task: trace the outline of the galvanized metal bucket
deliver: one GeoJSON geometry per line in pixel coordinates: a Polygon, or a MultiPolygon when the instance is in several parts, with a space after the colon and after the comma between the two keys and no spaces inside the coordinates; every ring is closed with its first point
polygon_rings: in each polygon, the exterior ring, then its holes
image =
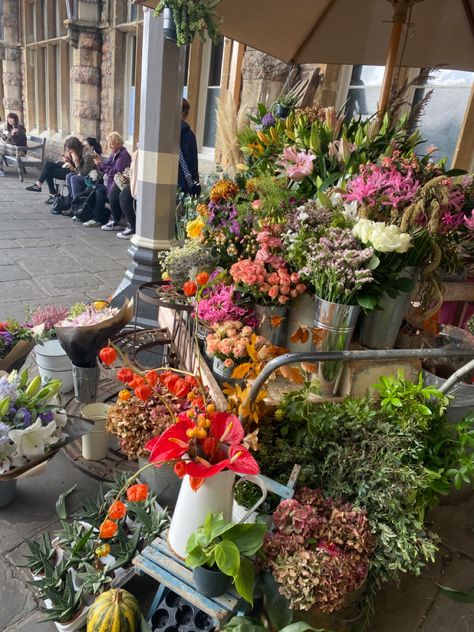
{"type": "Polygon", "coordinates": [[[267,339],[272,345],[281,346],[285,345],[287,324],[286,321],[288,307],[284,305],[280,306],[268,306],[256,304],[255,311],[259,324],[256,330],[257,333],[267,339]]]}
{"type": "Polygon", "coordinates": [[[100,368],[96,366],[91,368],[80,367],[72,365],[75,399],[78,403],[90,403],[95,402],[97,394],[100,374],[100,368]]]}
{"type": "MultiPolygon", "coordinates": [[[[314,351],[342,351],[348,349],[353,335],[360,311],[360,306],[333,303],[316,297],[315,304],[314,328],[322,330],[319,340],[314,346],[314,351]]],[[[319,363],[318,375],[322,394],[332,394],[336,391],[338,381],[342,367],[342,362],[336,361],[328,361],[319,363]]]]}

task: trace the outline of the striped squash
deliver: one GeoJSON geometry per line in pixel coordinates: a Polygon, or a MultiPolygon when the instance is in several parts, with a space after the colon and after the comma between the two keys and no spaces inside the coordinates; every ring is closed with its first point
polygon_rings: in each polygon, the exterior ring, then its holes
{"type": "Polygon", "coordinates": [[[98,596],[89,610],[87,618],[87,632],[138,632],[140,627],[141,611],[137,599],[127,591],[119,589],[111,589],[98,596]]]}

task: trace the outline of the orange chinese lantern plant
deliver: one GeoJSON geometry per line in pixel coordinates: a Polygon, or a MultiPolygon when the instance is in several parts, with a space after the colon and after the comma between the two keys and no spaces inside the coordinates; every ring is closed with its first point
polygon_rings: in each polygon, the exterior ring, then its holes
{"type": "Polygon", "coordinates": [[[137,386],[135,389],[135,393],[136,397],[142,401],[147,401],[151,399],[153,392],[152,388],[147,384],[142,384],[144,385],[137,386]]]}
{"type": "Polygon", "coordinates": [[[124,389],[119,392],[118,397],[120,401],[128,401],[131,397],[132,396],[130,391],[126,389],[124,389]]]}
{"type": "Polygon", "coordinates": [[[120,369],[117,373],[117,379],[120,381],[128,384],[130,382],[134,379],[134,374],[132,370],[124,367],[120,369]]]}
{"type": "Polygon", "coordinates": [[[148,493],[148,486],[144,484],[135,484],[127,489],[127,500],[130,502],[143,502],[147,499],[148,493]]]}
{"type": "Polygon", "coordinates": [[[202,286],[206,285],[209,279],[210,275],[206,272],[201,272],[196,275],[196,281],[198,286],[202,286]]]}
{"type": "Polygon", "coordinates": [[[115,536],[116,532],[117,534],[118,527],[117,523],[110,519],[106,519],[100,526],[99,535],[101,539],[109,539],[115,536]]]}
{"type": "Polygon", "coordinates": [[[107,346],[102,348],[99,352],[99,357],[102,362],[107,366],[112,365],[117,358],[117,353],[114,347],[110,346],[107,346]]]}
{"type": "Polygon", "coordinates": [[[108,513],[108,517],[112,520],[119,520],[126,516],[127,510],[125,505],[122,501],[118,500],[113,503],[109,509],[108,513]]]}
{"type": "Polygon", "coordinates": [[[183,284],[183,291],[185,295],[185,296],[190,297],[194,296],[196,294],[197,290],[197,286],[196,282],[192,281],[188,281],[183,284]]]}

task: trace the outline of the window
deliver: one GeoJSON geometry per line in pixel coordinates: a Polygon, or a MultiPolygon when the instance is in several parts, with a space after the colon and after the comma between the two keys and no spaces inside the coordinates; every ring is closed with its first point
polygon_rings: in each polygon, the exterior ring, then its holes
{"type": "Polygon", "coordinates": [[[4,40],[3,39],[3,13],[4,15],[3,8],[3,0],[0,0],[0,41],[4,40]]]}
{"type": "Polygon", "coordinates": [[[197,129],[197,134],[198,144],[207,154],[214,151],[217,129],[216,115],[217,99],[220,94],[224,41],[222,40],[216,45],[212,45],[210,41],[206,41],[203,50],[203,59],[201,75],[201,86],[199,102],[197,129]]]}
{"type": "Polygon", "coordinates": [[[75,6],[74,0],[46,0],[34,3],[23,0],[22,7],[24,18],[24,25],[26,108],[26,119],[28,128],[43,132],[48,130],[51,135],[61,130],[65,135],[71,130],[70,114],[70,62],[69,45],[63,38],[64,33],[63,22],[66,18],[66,12],[75,6]]]}
{"type": "Polygon", "coordinates": [[[126,70],[125,97],[125,119],[124,123],[125,137],[129,139],[133,139],[134,132],[135,116],[136,88],[136,66],[137,44],[137,35],[128,33],[127,38],[126,51],[127,49],[126,62],[127,65],[126,70]]]}
{"type": "Polygon", "coordinates": [[[426,142],[420,146],[420,152],[424,152],[429,144],[437,147],[438,151],[433,154],[434,158],[448,157],[447,166],[451,164],[473,83],[474,73],[454,70],[437,70],[433,78],[425,87],[419,88],[415,91],[414,103],[418,102],[429,90],[434,90],[418,125],[422,137],[426,142]]]}
{"type": "Polygon", "coordinates": [[[384,66],[369,66],[357,65],[352,67],[352,73],[349,88],[347,95],[346,110],[346,120],[350,120],[351,118],[361,116],[362,119],[366,119],[376,113],[379,98],[381,90],[384,71],[384,66]]]}

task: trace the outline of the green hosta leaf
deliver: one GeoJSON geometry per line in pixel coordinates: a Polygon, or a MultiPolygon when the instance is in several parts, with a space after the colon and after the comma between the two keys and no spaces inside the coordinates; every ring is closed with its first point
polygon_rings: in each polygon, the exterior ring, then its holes
{"type": "Polygon", "coordinates": [[[442,593],[451,599],[458,602],[465,603],[474,603],[474,586],[466,591],[459,591],[446,586],[438,585],[438,587],[442,593]]]}
{"type": "Polygon", "coordinates": [[[234,525],[231,529],[226,532],[226,539],[232,541],[238,548],[241,553],[245,555],[253,555],[261,548],[263,539],[267,529],[266,525],[263,523],[257,523],[253,524],[242,524],[234,525]]]}
{"type": "Polygon", "coordinates": [[[241,560],[239,550],[233,542],[226,540],[224,540],[217,544],[214,550],[214,555],[217,566],[223,573],[234,578],[239,572],[241,560]]]}
{"type": "Polygon", "coordinates": [[[254,580],[254,576],[255,576],[253,563],[246,558],[241,558],[240,563],[240,567],[238,573],[234,578],[235,587],[238,593],[253,606],[254,580]]]}
{"type": "Polygon", "coordinates": [[[61,520],[66,520],[68,516],[66,505],[66,500],[69,495],[76,489],[76,484],[61,494],[58,498],[56,502],[56,510],[57,514],[61,520]]]}

